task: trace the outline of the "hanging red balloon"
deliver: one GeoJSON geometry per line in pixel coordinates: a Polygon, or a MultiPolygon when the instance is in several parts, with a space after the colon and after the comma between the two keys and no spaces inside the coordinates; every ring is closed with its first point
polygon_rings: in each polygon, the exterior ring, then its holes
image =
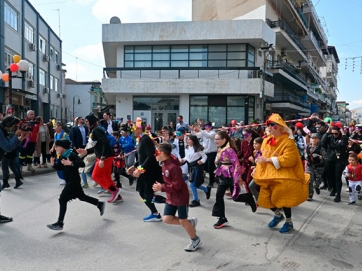
{"type": "Polygon", "coordinates": [[[9,69],[13,72],[17,72],[19,69],[19,67],[16,63],[12,63],[9,68],[11,68],[9,69]]]}

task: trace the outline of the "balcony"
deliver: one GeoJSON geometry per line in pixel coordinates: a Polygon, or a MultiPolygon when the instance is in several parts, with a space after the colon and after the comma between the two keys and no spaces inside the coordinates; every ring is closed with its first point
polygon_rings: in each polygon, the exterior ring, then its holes
{"type": "Polygon", "coordinates": [[[301,73],[299,68],[296,67],[290,63],[282,60],[277,60],[279,61],[268,61],[268,67],[271,69],[281,69],[303,84],[306,85],[307,85],[307,81],[305,75],[301,73]]]}
{"type": "Polygon", "coordinates": [[[203,78],[218,79],[236,79],[259,78],[257,71],[261,69],[258,67],[249,67],[243,68],[237,67],[219,68],[203,67],[205,68],[197,67],[199,68],[185,67],[151,68],[128,68],[118,67],[116,68],[104,68],[104,78],[136,79],[199,79],[203,78]]]}
{"type": "MultiPolygon", "coordinates": [[[[294,33],[290,27],[286,22],[282,20],[274,21],[267,19],[266,22],[269,26],[269,27],[273,29],[275,28],[279,28],[285,32],[287,33],[287,34],[299,48],[305,55],[307,54],[307,50],[306,49],[301,42],[301,41],[294,33]]],[[[284,46],[277,41],[278,45],[284,48],[287,46],[284,46]]]]}
{"type": "Polygon", "coordinates": [[[310,53],[311,57],[315,59],[315,62],[318,67],[327,65],[326,64],[326,59],[324,54],[322,50],[320,45],[320,41],[317,39],[312,31],[309,31],[309,32],[305,37],[301,39],[302,44],[307,48],[310,50],[308,52],[310,53]]]}
{"type": "Polygon", "coordinates": [[[322,25],[321,21],[312,2],[313,1],[307,0],[308,4],[303,8],[303,12],[306,14],[311,13],[312,15],[312,19],[310,22],[310,28],[312,28],[316,30],[320,36],[323,41],[323,42],[326,46],[328,44],[328,40],[325,29],[324,28],[322,25]]]}
{"type": "Polygon", "coordinates": [[[336,74],[331,72],[327,72],[327,82],[328,82],[330,87],[336,87],[337,85],[337,83],[336,74]]]}
{"type": "MultiPolygon", "coordinates": [[[[310,104],[297,96],[290,94],[275,94],[274,97],[267,97],[267,101],[271,103],[289,103],[305,108],[309,109],[310,108],[310,104]]],[[[273,106],[274,108],[274,105],[273,106]]]]}
{"type": "Polygon", "coordinates": [[[308,23],[306,18],[303,13],[302,9],[300,8],[300,4],[295,0],[290,0],[290,1],[293,5],[299,16],[301,20],[305,26],[307,29],[308,27],[308,23]]]}

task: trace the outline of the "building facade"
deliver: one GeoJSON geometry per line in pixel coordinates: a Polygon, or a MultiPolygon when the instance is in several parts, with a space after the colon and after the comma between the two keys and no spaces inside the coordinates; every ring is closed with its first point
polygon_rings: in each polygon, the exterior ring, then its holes
{"type": "MultiPolygon", "coordinates": [[[[62,42],[55,32],[49,26],[28,0],[0,0],[0,70],[5,72],[13,61],[13,55],[20,55],[22,59],[28,61],[29,65],[29,71],[24,74],[24,79],[12,77],[12,105],[15,109],[15,114],[20,117],[24,117],[27,110],[31,109],[35,110],[36,115],[41,115],[46,122],[51,116],[62,120],[64,97],[62,88],[65,74],[62,68],[62,42]]],[[[2,108],[8,104],[9,90],[8,84],[0,80],[0,101],[2,108]]],[[[15,76],[23,77],[19,71],[15,76]]]]}
{"type": "Polygon", "coordinates": [[[336,88],[330,85],[327,72],[324,77],[320,70],[326,67],[328,60],[334,56],[328,48],[328,40],[311,1],[283,0],[232,0],[228,1],[210,0],[192,0],[192,22],[177,22],[122,24],[118,18],[112,18],[110,24],[103,25],[102,35],[106,67],[104,71],[105,76],[102,83],[104,93],[116,106],[117,116],[131,115],[133,119],[139,115],[156,129],[172,120],[176,120],[177,113],[183,115],[185,120],[191,123],[201,118],[215,122],[216,126],[226,125],[233,119],[249,122],[254,119],[265,120],[266,116],[273,112],[281,113],[284,118],[290,119],[317,113],[323,118],[324,113],[320,109],[329,106],[331,114],[335,110],[336,88]]]}
{"type": "Polygon", "coordinates": [[[65,101],[65,118],[68,122],[73,121],[75,117],[83,116],[83,118],[92,112],[97,113],[98,111],[98,105],[103,110],[107,109],[107,102],[103,96],[101,85],[100,81],[84,82],[80,82],[72,80],[67,78],[65,81],[65,92],[66,96],[65,101]]]}

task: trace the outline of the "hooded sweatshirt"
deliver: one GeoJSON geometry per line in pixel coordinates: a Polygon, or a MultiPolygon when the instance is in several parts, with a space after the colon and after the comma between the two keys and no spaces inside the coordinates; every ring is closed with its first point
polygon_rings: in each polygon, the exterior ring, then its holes
{"type": "Polygon", "coordinates": [[[175,206],[183,206],[188,205],[189,199],[189,195],[188,188],[185,182],[182,177],[181,164],[177,158],[171,155],[169,159],[165,160],[162,164],[162,171],[164,182],[162,185],[161,191],[166,193],[166,203],[175,206]]]}

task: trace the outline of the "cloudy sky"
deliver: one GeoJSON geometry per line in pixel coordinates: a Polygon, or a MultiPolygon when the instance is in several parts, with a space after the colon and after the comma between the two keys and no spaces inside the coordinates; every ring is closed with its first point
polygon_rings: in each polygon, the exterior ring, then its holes
{"type": "MultiPolygon", "coordinates": [[[[173,21],[191,21],[191,0],[29,0],[56,33],[59,33],[59,19],[60,21],[60,35],[63,42],[63,61],[66,65],[67,77],[79,81],[85,81],[102,80],[102,70],[105,66],[102,47],[101,24],[108,24],[111,17],[116,16],[120,18],[123,23],[173,21]]],[[[339,90],[338,100],[343,100],[350,103],[350,109],[362,106],[362,93],[360,89],[362,85],[362,53],[358,50],[362,49],[362,38],[360,34],[360,17],[362,13],[362,0],[314,0],[313,2],[320,18],[328,34],[329,45],[335,45],[340,58],[338,86],[339,90]],[[348,20],[342,18],[340,14],[348,14],[348,20]]]]}

